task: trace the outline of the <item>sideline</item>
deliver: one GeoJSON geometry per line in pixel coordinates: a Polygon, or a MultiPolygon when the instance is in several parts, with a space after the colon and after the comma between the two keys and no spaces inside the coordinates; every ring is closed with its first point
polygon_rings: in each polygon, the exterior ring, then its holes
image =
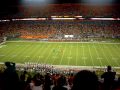
{"type": "Polygon", "coordinates": [[[42,43],[90,43],[103,44],[120,44],[120,43],[116,43],[104,42],[55,42],[43,41],[5,41],[8,42],[29,42],[42,43]]]}

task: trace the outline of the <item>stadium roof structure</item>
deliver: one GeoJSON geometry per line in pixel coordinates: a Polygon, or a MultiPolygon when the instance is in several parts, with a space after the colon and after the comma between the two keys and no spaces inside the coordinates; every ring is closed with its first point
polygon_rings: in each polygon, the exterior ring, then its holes
{"type": "MultiPolygon", "coordinates": [[[[81,15],[85,17],[111,17],[111,18],[113,17],[117,18],[115,17],[120,17],[120,0],[110,0],[112,3],[113,2],[112,4],[100,5],[100,6],[96,4],[97,5],[92,5],[88,3],[87,2],[86,4],[87,0],[51,0],[54,1],[50,3],[50,2],[46,4],[47,5],[41,7],[40,5],[35,6],[31,4],[24,4],[23,1],[32,1],[30,0],[2,0],[0,3],[0,18],[18,18],[35,17],[49,17],[55,15],[53,16],[58,16],[62,14],[59,12],[63,12],[64,9],[66,13],[67,12],[70,12],[65,14],[67,15],[65,16],[76,16],[76,12],[78,12],[77,16],[81,15]],[[106,14],[107,13],[110,15],[106,16],[104,14],[104,13],[106,14]],[[97,14],[98,15],[94,15],[92,11],[97,14]],[[88,13],[90,13],[92,14],[88,16],[88,13]],[[102,11],[102,7],[104,10],[106,11],[102,11]],[[46,15],[46,13],[48,14],[49,12],[49,15],[46,15]],[[39,14],[42,13],[41,15],[39,14]],[[55,9],[56,7],[56,11],[55,9]],[[53,13],[54,12],[56,13],[53,13]]],[[[92,1],[93,3],[98,1],[94,0],[89,0],[87,1],[92,1]]],[[[109,0],[105,0],[103,0],[108,2],[109,0]]],[[[41,1],[39,0],[33,0],[36,1],[41,1]]],[[[50,0],[46,0],[44,1],[48,1],[50,0]]],[[[104,1],[101,0],[99,1],[104,1]]],[[[61,15],[64,16],[66,15],[61,15]]]]}

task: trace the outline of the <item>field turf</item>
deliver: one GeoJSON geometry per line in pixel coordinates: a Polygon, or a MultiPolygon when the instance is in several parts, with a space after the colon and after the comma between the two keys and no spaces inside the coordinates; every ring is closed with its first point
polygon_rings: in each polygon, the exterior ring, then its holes
{"type": "Polygon", "coordinates": [[[60,65],[65,65],[82,66],[104,66],[108,65],[115,66],[120,66],[120,43],[82,43],[74,42],[76,43],[69,42],[64,43],[60,42],[61,43],[53,42],[55,43],[45,42],[7,42],[4,44],[0,45],[0,62],[10,61],[13,62],[19,63],[32,62],[45,64],[60,65]]]}

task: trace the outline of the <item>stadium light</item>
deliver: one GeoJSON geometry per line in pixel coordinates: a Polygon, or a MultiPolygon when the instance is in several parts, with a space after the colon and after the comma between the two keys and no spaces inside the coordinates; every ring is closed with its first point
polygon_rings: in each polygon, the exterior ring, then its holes
{"type": "Polygon", "coordinates": [[[53,3],[53,0],[22,0],[23,5],[26,5],[24,6],[28,5],[37,6],[41,6],[51,3],[53,3]]]}
{"type": "Polygon", "coordinates": [[[50,18],[53,20],[75,20],[77,18],[50,18]]]}
{"type": "Polygon", "coordinates": [[[101,5],[112,4],[114,0],[82,0],[83,3],[94,5],[101,5]]]}
{"type": "Polygon", "coordinates": [[[92,20],[116,20],[118,19],[112,18],[89,18],[92,20]]]}

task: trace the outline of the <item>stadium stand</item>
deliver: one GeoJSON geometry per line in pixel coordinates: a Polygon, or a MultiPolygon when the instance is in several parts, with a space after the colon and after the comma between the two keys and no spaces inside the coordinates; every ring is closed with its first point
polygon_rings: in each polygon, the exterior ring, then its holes
{"type": "Polygon", "coordinates": [[[96,90],[119,90],[120,88],[119,82],[119,78],[116,78],[116,72],[112,72],[111,66],[109,66],[106,68],[105,69],[109,71],[102,73],[100,78],[99,79],[95,71],[87,70],[80,70],[76,72],[71,72],[67,73],[66,71],[63,71],[63,73],[59,72],[55,73],[56,72],[51,72],[52,69],[47,70],[49,69],[48,68],[50,66],[46,66],[47,68],[41,68],[37,67],[36,69],[39,68],[39,71],[45,70],[44,71],[44,75],[42,72],[36,72],[34,67],[35,66],[31,66],[32,72],[27,69],[20,70],[19,71],[15,65],[16,64],[11,62],[7,62],[5,63],[6,67],[7,68],[1,71],[0,69],[0,89],[3,90],[8,90],[13,89],[11,90],[16,90],[17,87],[17,90],[89,90],[87,89],[96,90]],[[111,80],[112,77],[112,84],[106,84],[106,80],[105,80],[106,77],[110,79],[106,79],[109,80],[111,80]],[[105,85],[107,85],[107,87],[111,87],[106,89],[105,85]],[[103,77],[104,79],[102,79],[103,77]]]}
{"type": "MultiPolygon", "coordinates": [[[[118,21],[97,20],[51,20],[51,16],[61,16],[72,17],[82,15],[80,16],[87,17],[117,17],[120,15],[118,11],[120,10],[120,9],[119,5],[101,6],[103,7],[95,6],[90,7],[92,6],[81,5],[75,4],[71,6],[71,4],[56,5],[52,4],[54,5],[49,5],[46,7],[40,8],[34,7],[24,8],[23,6],[19,6],[20,12],[14,15],[10,16],[9,15],[2,18],[16,18],[35,17],[47,17],[48,19],[49,20],[37,21],[31,21],[33,20],[27,21],[12,21],[12,19],[8,22],[0,22],[0,43],[4,41],[6,36],[8,40],[15,39],[34,40],[38,40],[59,41],[86,41],[97,40],[101,41],[107,38],[120,38],[120,21],[118,21]],[[75,37],[69,37],[69,35],[73,35],[75,37]],[[68,35],[68,38],[65,37],[65,35],[68,35]],[[33,11],[35,12],[30,12],[33,11]]],[[[91,90],[120,90],[120,77],[116,76],[116,72],[112,72],[111,68],[106,72],[105,72],[106,68],[102,69],[102,73],[103,74],[97,75],[97,70],[101,71],[101,69],[96,69],[87,70],[67,68],[66,69],[61,67],[55,67],[51,65],[44,64],[32,63],[19,64],[15,66],[15,63],[7,62],[5,63],[6,67],[0,65],[0,90],[86,90],[90,89],[91,90]],[[113,77],[112,81],[112,85],[111,83],[107,83],[107,87],[110,87],[106,89],[106,85],[105,78],[106,73],[108,73],[106,77],[111,77],[111,72],[113,77]]]]}
{"type": "Polygon", "coordinates": [[[15,21],[3,23],[1,26],[4,31],[4,36],[8,37],[9,38],[15,38],[32,39],[39,39],[37,40],[46,39],[51,41],[54,40],[64,40],[69,39],[73,41],[76,40],[74,41],[87,40],[95,39],[97,40],[101,40],[101,38],[119,38],[120,36],[120,24],[118,23],[119,21],[107,21],[99,20],[101,21],[93,20],[47,20],[43,21],[15,21]],[[71,38],[71,37],[66,38],[65,35],[71,35],[75,36],[71,38]]]}

